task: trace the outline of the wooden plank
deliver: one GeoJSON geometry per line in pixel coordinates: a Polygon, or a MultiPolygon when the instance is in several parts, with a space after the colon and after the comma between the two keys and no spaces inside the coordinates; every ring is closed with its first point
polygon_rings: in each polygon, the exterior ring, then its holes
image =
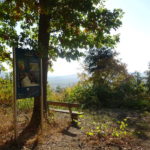
{"type": "MultiPolygon", "coordinates": [[[[65,113],[69,113],[70,114],[69,110],[56,109],[50,108],[51,111],[60,112],[65,113]]],[[[72,110],[72,114],[76,114],[79,115],[83,114],[83,112],[73,111],[72,110]]]]}
{"type": "Polygon", "coordinates": [[[50,105],[58,106],[69,107],[79,107],[80,105],[76,103],[70,103],[62,102],[48,101],[47,104],[50,105]]]}

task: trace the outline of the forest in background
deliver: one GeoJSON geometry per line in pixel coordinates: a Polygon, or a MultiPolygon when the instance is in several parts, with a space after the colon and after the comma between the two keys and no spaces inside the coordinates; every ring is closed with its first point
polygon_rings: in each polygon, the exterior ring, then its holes
{"type": "MultiPolygon", "coordinates": [[[[150,110],[150,68],[143,73],[136,72],[132,73],[128,73],[127,68],[126,70],[126,65],[121,62],[116,57],[117,54],[112,50],[104,48],[99,50],[99,55],[96,50],[96,54],[92,54],[89,53],[85,59],[85,64],[84,66],[85,72],[78,75],[79,81],[67,87],[56,86],[55,88],[48,83],[47,94],[48,92],[47,99],[49,100],[76,103],[76,102],[80,103],[83,109],[93,109],[97,110],[103,107],[112,108],[122,108],[142,110],[150,110]]],[[[12,103],[12,74],[7,73],[0,78],[0,103],[8,105],[12,103]]],[[[92,49],[92,53],[95,51],[92,49]]],[[[70,80],[67,84],[69,85],[70,80]]],[[[24,99],[20,101],[25,101],[24,99]]],[[[30,107],[32,106],[27,106],[30,107]]]]}

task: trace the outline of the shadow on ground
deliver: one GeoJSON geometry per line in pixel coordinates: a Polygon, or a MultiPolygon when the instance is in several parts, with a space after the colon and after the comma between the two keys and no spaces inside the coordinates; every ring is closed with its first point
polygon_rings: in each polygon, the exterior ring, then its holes
{"type": "MultiPolygon", "coordinates": [[[[33,138],[38,132],[38,130],[35,130],[29,129],[27,126],[20,134],[17,138],[15,141],[15,139],[11,139],[11,140],[6,142],[5,144],[1,145],[0,146],[0,150],[21,150],[29,139],[33,138]]],[[[33,143],[32,145],[33,145],[31,149],[31,150],[35,149],[35,148],[38,144],[38,139],[36,138],[33,143]]]]}
{"type": "Polygon", "coordinates": [[[77,129],[81,129],[80,128],[77,123],[78,122],[73,121],[67,126],[69,127],[67,127],[61,131],[61,133],[72,137],[76,137],[78,135],[73,133],[72,133],[68,130],[72,127],[77,129]]]}

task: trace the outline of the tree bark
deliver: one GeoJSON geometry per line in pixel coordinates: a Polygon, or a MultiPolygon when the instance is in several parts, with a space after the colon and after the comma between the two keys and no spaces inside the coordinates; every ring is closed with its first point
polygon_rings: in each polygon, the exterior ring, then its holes
{"type": "MultiPolygon", "coordinates": [[[[48,111],[47,110],[47,81],[48,63],[48,58],[49,40],[49,31],[48,33],[49,25],[49,21],[50,17],[49,16],[46,12],[48,6],[47,1],[48,0],[40,0],[40,8],[39,23],[38,43],[38,48],[41,58],[42,56],[43,70],[43,96],[44,112],[48,111]]],[[[40,97],[35,97],[34,100],[34,104],[33,113],[31,119],[31,120],[28,127],[36,129],[40,127],[41,119],[41,104],[40,97]]]]}

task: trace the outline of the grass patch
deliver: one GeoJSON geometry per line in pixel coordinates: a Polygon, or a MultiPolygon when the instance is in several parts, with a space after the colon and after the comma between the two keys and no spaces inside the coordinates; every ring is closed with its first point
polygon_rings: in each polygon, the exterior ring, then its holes
{"type": "Polygon", "coordinates": [[[32,98],[26,98],[28,99],[23,99],[17,100],[17,108],[20,110],[29,110],[33,109],[34,101],[34,99],[32,98]]]}

